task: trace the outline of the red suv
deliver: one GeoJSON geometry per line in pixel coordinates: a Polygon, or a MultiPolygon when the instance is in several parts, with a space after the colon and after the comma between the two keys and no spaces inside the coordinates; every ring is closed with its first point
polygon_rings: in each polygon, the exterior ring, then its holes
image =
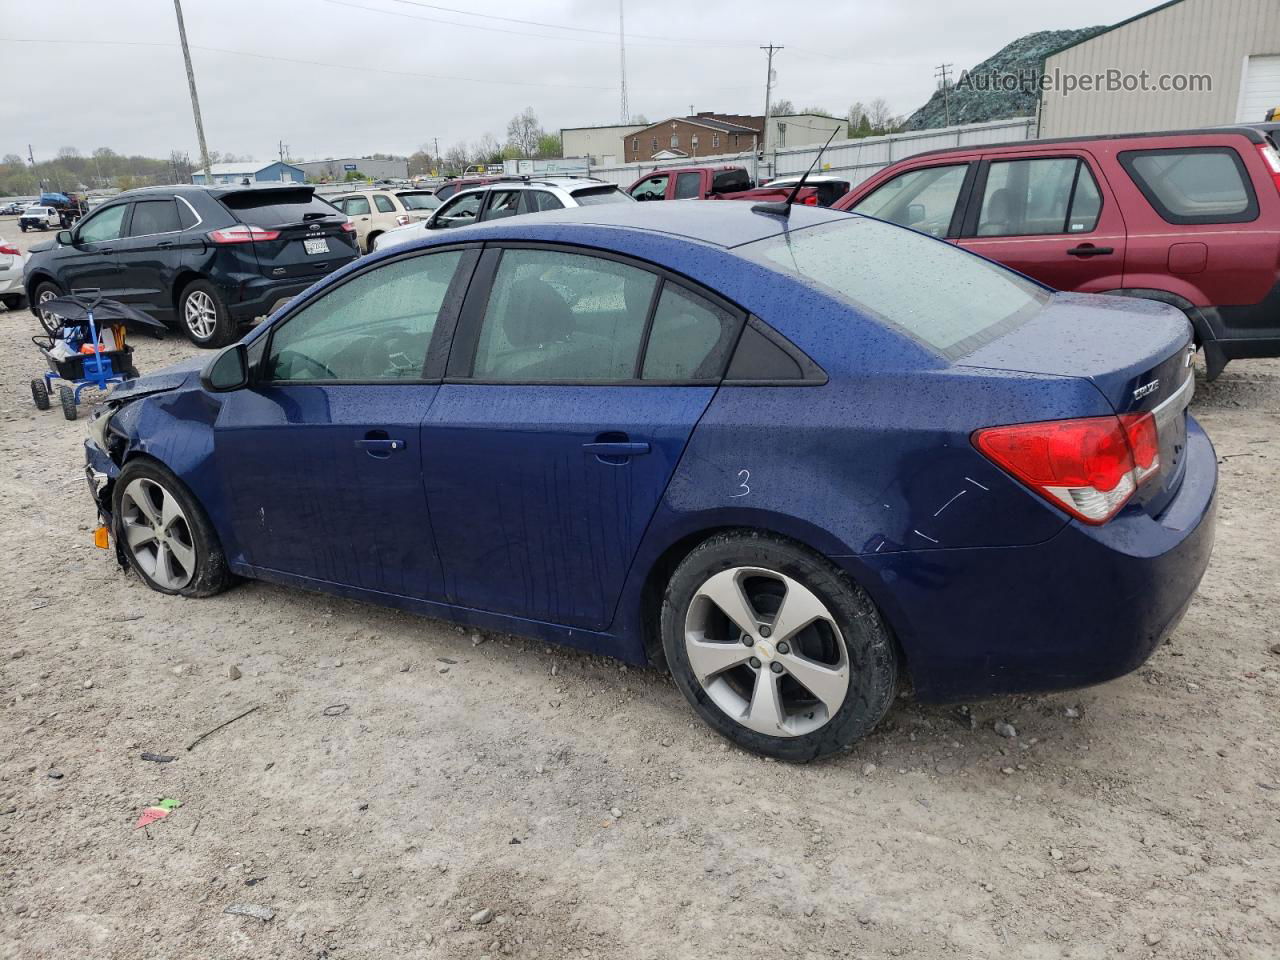
{"type": "Polygon", "coordinates": [[[1217,377],[1230,359],[1280,356],[1280,156],[1271,126],[1244,126],[1195,131],[1036,141],[946,150],[917,155],[889,166],[839,200],[834,207],[884,219],[940,237],[1012,267],[1056,289],[1149,298],[1176,305],[1186,313],[1204,350],[1210,380],[1217,377]]]}

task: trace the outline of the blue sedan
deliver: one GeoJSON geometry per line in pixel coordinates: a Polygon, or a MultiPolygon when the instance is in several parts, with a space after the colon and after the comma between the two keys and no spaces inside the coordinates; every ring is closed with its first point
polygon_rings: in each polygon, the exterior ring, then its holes
{"type": "Polygon", "coordinates": [[[87,447],[89,486],[121,560],[157,591],[207,597],[244,576],[377,603],[484,628],[526,634],[639,663],[664,663],[697,713],[722,735],[758,753],[802,761],[845,748],[876,726],[903,682],[930,701],[1100,683],[1138,667],[1179,622],[1208,563],[1213,540],[1217,457],[1187,408],[1193,389],[1191,329],[1181,312],[1156,302],[1055,293],[1008,269],[918,233],[864,217],[798,206],[786,218],[743,202],[594,206],[480,225],[361,260],[315,285],[205,366],[179,366],[129,383],[95,414],[87,447]]]}

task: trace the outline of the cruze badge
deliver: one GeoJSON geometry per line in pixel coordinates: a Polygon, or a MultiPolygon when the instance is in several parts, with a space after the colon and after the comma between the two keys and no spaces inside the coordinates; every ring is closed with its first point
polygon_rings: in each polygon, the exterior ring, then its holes
{"type": "Polygon", "coordinates": [[[1133,399],[1138,400],[1154,392],[1158,389],[1160,381],[1156,379],[1145,385],[1138,388],[1133,391],[1133,399]]]}

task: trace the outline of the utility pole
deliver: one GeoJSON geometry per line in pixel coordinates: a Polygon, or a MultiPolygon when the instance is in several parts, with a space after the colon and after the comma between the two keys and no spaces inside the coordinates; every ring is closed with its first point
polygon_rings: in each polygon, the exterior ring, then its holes
{"type": "Polygon", "coordinates": [[[193,70],[187,39],[181,6],[181,0],[174,0],[175,10],[193,110],[193,115],[197,133],[206,185],[212,184],[211,166],[201,116],[193,70]]]}
{"type": "Polygon", "coordinates": [[[625,124],[629,123],[629,112],[626,71],[625,35],[624,24],[624,0],[619,0],[619,32],[620,54],[620,68],[621,80],[620,84],[621,98],[621,123],[625,124]]]}
{"type": "Polygon", "coordinates": [[[953,63],[944,63],[936,67],[935,72],[935,78],[939,78],[944,100],[944,106],[945,126],[950,126],[949,101],[949,77],[950,71],[953,66],[953,63]]]}
{"type": "MultiPolygon", "coordinates": [[[[780,52],[784,47],[771,44],[765,46],[761,46],[760,49],[767,51],[767,71],[763,139],[761,152],[767,158],[770,140],[771,112],[772,105],[771,96],[774,73],[772,66],[772,60],[775,52],[780,52]]],[[[759,178],[757,169],[757,180],[759,178]]]]}

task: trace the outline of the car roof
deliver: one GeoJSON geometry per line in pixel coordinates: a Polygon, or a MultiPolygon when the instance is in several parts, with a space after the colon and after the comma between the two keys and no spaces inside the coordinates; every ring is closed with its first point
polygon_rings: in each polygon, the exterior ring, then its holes
{"type": "Polygon", "coordinates": [[[1166,131],[1159,131],[1036,139],[942,148],[915,154],[896,160],[894,164],[921,158],[960,153],[976,153],[997,150],[1028,148],[1051,145],[1083,144],[1101,142],[1173,137],[1187,137],[1238,134],[1256,144],[1266,140],[1266,124],[1260,123],[1166,131]]]}
{"type": "MultiPolygon", "coordinates": [[[[744,201],[708,201],[687,200],[642,204],[622,203],[581,206],[537,213],[467,226],[465,230],[468,239],[518,239],[545,227],[560,227],[573,224],[601,228],[662,234],[728,248],[779,235],[790,229],[798,229],[847,218],[850,214],[817,207],[793,205],[787,218],[754,210],[755,204],[744,201]]],[[[457,242],[458,234],[446,231],[443,236],[429,237],[421,243],[457,242]]]]}

